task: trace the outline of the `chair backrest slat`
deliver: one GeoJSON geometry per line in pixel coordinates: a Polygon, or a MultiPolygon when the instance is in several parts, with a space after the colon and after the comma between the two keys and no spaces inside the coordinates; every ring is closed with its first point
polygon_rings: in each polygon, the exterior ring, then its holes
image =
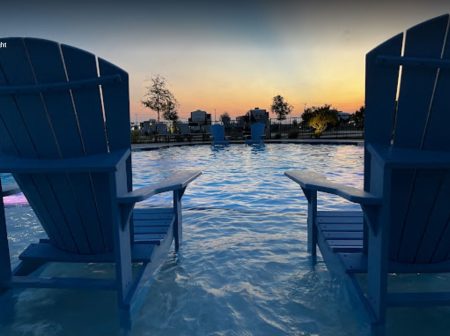
{"type": "MultiPolygon", "coordinates": [[[[104,115],[99,87],[92,88],[84,88],[72,90],[72,94],[77,114],[80,132],[84,143],[85,152],[87,155],[108,152],[108,142],[105,125],[104,115]]],[[[101,174],[90,174],[89,178],[92,192],[92,199],[89,200],[89,204],[95,207],[96,214],[100,226],[99,229],[106,249],[111,251],[112,247],[113,237],[110,223],[112,223],[109,194],[104,191],[109,189],[109,182],[108,177],[101,174]]],[[[65,62],[67,74],[69,80],[80,80],[98,77],[97,63],[96,56],[83,50],[66,45],[62,45],[61,47],[65,62]]]]}
{"type": "MultiPolygon", "coordinates": [[[[365,144],[376,144],[388,146],[391,142],[393,131],[395,104],[399,70],[399,66],[381,67],[376,59],[381,55],[399,56],[401,53],[403,34],[399,34],[380,45],[371,51],[366,55],[366,62],[365,103],[366,110],[365,115],[365,125],[364,130],[365,144]]],[[[368,152],[365,148],[364,165],[365,172],[364,179],[364,189],[370,192],[371,174],[371,160],[368,152]]]]}
{"type": "MultiPolygon", "coordinates": [[[[119,84],[111,85],[110,84],[102,86],[102,94],[106,121],[106,127],[109,147],[111,151],[130,148],[130,125],[129,102],[129,87],[128,74],[124,71],[116,66],[103,59],[99,58],[98,63],[100,75],[105,76],[119,74],[121,77],[121,81],[119,84]]],[[[132,190],[132,168],[131,155],[126,164],[126,170],[127,174],[126,183],[127,183],[126,190],[132,190]]]]}

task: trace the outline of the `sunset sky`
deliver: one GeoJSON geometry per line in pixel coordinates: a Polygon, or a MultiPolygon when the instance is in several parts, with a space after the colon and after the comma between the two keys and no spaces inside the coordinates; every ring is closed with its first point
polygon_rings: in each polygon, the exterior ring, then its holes
{"type": "Polygon", "coordinates": [[[140,105],[149,77],[158,74],[164,76],[180,104],[179,110],[181,118],[186,118],[194,109],[202,109],[218,116],[226,111],[235,117],[256,106],[269,109],[272,97],[281,93],[294,107],[293,116],[299,116],[305,107],[327,103],[351,113],[364,103],[364,57],[367,52],[381,42],[415,24],[438,15],[450,12],[450,1],[232,1],[168,1],[75,1],[66,3],[62,1],[33,1],[31,5],[26,1],[2,2],[0,26],[2,36],[30,36],[46,38],[86,49],[112,62],[126,70],[130,76],[131,108],[132,120],[153,118],[155,114],[140,105]]]}

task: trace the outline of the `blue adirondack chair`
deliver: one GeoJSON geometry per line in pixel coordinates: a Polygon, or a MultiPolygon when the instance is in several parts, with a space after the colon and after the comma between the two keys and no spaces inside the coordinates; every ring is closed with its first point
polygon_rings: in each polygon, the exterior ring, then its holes
{"type": "Polygon", "coordinates": [[[382,327],[385,321],[386,308],[392,306],[427,305],[450,305],[450,292],[395,292],[388,290],[387,281],[389,273],[427,273],[450,272],[450,160],[450,134],[448,127],[450,116],[450,34],[446,35],[449,22],[449,14],[420,24],[390,39],[369,52],[366,57],[366,90],[364,190],[354,188],[330,182],[324,176],[301,171],[288,171],[285,175],[301,185],[308,202],[308,247],[315,260],[317,244],[329,269],[348,280],[349,288],[357,294],[370,317],[374,327],[382,327]],[[361,205],[362,212],[326,212],[317,210],[317,191],[335,194],[361,205]],[[362,289],[356,278],[357,273],[367,273],[367,290],[362,289]]]}
{"type": "Polygon", "coordinates": [[[262,144],[264,143],[264,139],[265,133],[264,135],[265,129],[265,124],[260,122],[256,122],[258,123],[253,123],[251,126],[251,135],[250,139],[246,140],[246,144],[262,144]]]}
{"type": "Polygon", "coordinates": [[[212,144],[215,145],[227,145],[230,143],[229,142],[225,137],[225,135],[224,126],[219,124],[215,124],[211,126],[212,144]]]}
{"type": "Polygon", "coordinates": [[[12,271],[9,266],[10,261],[4,221],[0,221],[0,290],[17,287],[103,289],[117,291],[118,306],[124,321],[128,321],[130,309],[138,291],[164,259],[174,239],[176,251],[180,246],[182,230],[181,199],[188,184],[198,176],[200,172],[180,172],[159,183],[134,190],[132,186],[128,74],[114,65],[83,50],[46,40],[30,38],[1,39],[9,45],[0,52],[0,172],[11,172],[49,237],[29,246],[20,254],[20,264],[12,271]],[[115,276],[111,279],[73,278],[41,278],[34,272],[50,262],[101,263],[115,263],[115,276]],[[135,204],[159,193],[173,190],[173,206],[161,209],[149,208],[134,209],[135,204]],[[132,272],[132,263],[141,266],[138,272],[132,272]]]}

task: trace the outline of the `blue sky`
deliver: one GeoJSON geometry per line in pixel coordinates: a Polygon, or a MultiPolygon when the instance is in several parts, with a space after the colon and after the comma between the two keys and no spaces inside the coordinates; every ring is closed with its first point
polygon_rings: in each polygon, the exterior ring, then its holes
{"type": "Polygon", "coordinates": [[[450,1],[361,1],[116,1],[3,1],[0,24],[3,36],[32,36],[45,38],[72,45],[88,50],[124,68],[130,75],[131,109],[134,119],[144,120],[154,116],[140,105],[147,81],[153,75],[160,74],[166,77],[180,104],[180,117],[187,117],[189,112],[198,108],[219,114],[226,111],[235,117],[253,107],[269,108],[273,95],[282,94],[294,107],[294,115],[299,116],[305,105],[331,104],[345,111],[352,112],[364,103],[364,55],[379,43],[419,22],[450,11],[450,1]]]}

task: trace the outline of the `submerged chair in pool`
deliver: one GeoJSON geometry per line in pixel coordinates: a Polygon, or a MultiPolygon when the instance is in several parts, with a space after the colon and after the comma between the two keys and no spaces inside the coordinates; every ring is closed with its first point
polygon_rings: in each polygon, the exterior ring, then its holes
{"type": "Polygon", "coordinates": [[[258,123],[253,123],[251,126],[251,134],[250,139],[246,139],[246,144],[262,144],[264,143],[264,139],[265,133],[264,135],[265,129],[265,124],[260,122],[256,122],[258,123]]]}
{"type": "Polygon", "coordinates": [[[0,289],[20,287],[98,289],[117,291],[117,300],[122,321],[128,321],[130,309],[138,292],[162,263],[174,239],[175,249],[179,249],[182,233],[181,200],[186,186],[201,173],[188,171],[173,174],[162,182],[133,190],[130,147],[129,91],[127,73],[116,66],[83,50],[46,40],[29,38],[9,38],[1,40],[9,45],[0,52],[0,172],[12,173],[49,238],[29,245],[20,255],[20,264],[11,271],[5,225],[1,223],[0,248],[0,289]],[[108,279],[91,278],[39,277],[41,266],[52,262],[75,263],[114,263],[116,276],[108,279]],[[136,204],[156,194],[173,190],[173,205],[167,208],[134,208],[136,204]]]}
{"type": "Polygon", "coordinates": [[[212,145],[227,145],[230,143],[229,142],[225,137],[225,135],[224,126],[219,124],[213,124],[211,128],[212,141],[212,145]]]}
{"type": "Polygon", "coordinates": [[[349,288],[359,296],[374,326],[382,326],[385,321],[386,308],[413,305],[450,305],[450,291],[432,292],[388,291],[387,281],[389,273],[429,273],[450,272],[450,133],[448,129],[450,118],[450,34],[446,35],[450,16],[445,15],[423,23],[408,30],[405,35],[399,34],[369,52],[366,57],[366,92],[364,190],[330,182],[323,176],[302,171],[289,171],[285,174],[301,186],[308,201],[308,248],[315,258],[317,244],[329,269],[348,280],[349,288]],[[317,191],[334,194],[361,205],[362,211],[317,211],[317,191]],[[364,290],[356,276],[359,272],[367,274],[367,290],[364,290]],[[397,101],[397,88],[399,84],[399,93],[397,101]]]}

